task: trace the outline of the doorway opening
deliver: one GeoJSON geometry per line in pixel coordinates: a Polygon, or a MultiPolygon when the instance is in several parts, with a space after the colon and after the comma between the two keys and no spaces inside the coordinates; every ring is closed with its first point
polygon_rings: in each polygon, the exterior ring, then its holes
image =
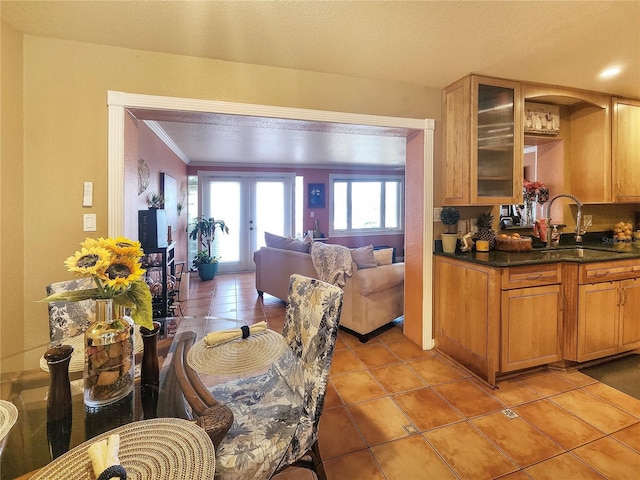
{"type": "Polygon", "coordinates": [[[430,119],[414,119],[301,109],[172,97],[164,97],[109,91],[107,95],[108,117],[108,236],[122,235],[124,230],[125,141],[124,136],[126,111],[131,108],[154,112],[211,114],[217,116],[271,120],[276,123],[287,122],[312,126],[325,132],[329,131],[346,135],[364,132],[368,135],[403,137],[407,147],[406,154],[416,175],[410,176],[412,183],[407,185],[406,206],[408,216],[410,207],[413,217],[409,223],[413,226],[405,231],[405,335],[423,348],[433,348],[433,330],[432,315],[433,293],[432,273],[433,269],[433,200],[430,187],[433,183],[433,155],[435,122],[430,119]]]}

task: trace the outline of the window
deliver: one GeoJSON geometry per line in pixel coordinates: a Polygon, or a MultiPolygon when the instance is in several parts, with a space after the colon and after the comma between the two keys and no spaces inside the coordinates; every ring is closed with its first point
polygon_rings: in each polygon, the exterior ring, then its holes
{"type": "Polygon", "coordinates": [[[386,232],[399,233],[403,228],[403,188],[404,180],[402,176],[334,175],[330,175],[330,189],[331,209],[330,214],[331,228],[330,235],[341,235],[369,233],[382,233],[386,232]]]}

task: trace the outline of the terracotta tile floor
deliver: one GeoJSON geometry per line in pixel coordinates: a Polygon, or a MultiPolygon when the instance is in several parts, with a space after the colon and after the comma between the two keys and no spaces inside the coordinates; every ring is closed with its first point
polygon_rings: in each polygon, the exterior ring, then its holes
{"type": "MultiPolygon", "coordinates": [[[[364,344],[343,331],[339,332],[319,433],[321,451],[329,480],[491,479],[638,479],[640,468],[640,401],[596,381],[576,371],[564,372],[547,371],[501,382],[498,390],[492,390],[434,351],[423,351],[402,335],[402,323],[364,344]],[[502,413],[506,408],[514,414],[512,418],[502,413]]],[[[191,277],[189,299],[183,307],[185,315],[211,315],[243,320],[249,324],[266,319],[272,329],[281,331],[284,318],[284,303],[268,295],[261,299],[256,295],[253,273],[220,275],[210,282],[200,282],[196,275],[191,277]]],[[[281,480],[314,479],[314,475],[306,470],[289,468],[274,478],[281,480]]]]}

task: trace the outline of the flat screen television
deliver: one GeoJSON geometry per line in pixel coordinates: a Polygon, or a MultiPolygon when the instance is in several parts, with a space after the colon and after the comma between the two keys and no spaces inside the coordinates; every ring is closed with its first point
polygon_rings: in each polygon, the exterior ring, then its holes
{"type": "Polygon", "coordinates": [[[143,248],[159,248],[168,246],[168,227],[165,209],[151,208],[151,209],[138,211],[138,238],[143,248]]]}

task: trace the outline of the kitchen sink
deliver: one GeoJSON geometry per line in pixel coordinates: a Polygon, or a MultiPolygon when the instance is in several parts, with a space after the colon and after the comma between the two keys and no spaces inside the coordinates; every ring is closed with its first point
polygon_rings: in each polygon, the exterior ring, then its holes
{"type": "Polygon", "coordinates": [[[540,252],[545,258],[554,259],[581,258],[601,258],[605,255],[611,253],[623,253],[618,251],[607,249],[601,249],[576,246],[574,247],[570,246],[556,247],[543,248],[535,251],[540,252]]]}

